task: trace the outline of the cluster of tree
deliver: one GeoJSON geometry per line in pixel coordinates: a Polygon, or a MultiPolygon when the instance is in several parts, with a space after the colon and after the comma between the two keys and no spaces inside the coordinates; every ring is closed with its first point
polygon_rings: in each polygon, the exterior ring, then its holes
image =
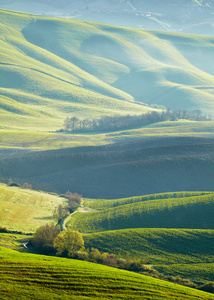
{"type": "Polygon", "coordinates": [[[69,201],[64,205],[60,204],[55,210],[54,213],[54,217],[58,220],[58,224],[59,223],[66,218],[69,214],[74,212],[79,206],[81,202],[82,196],[77,193],[73,193],[69,191],[63,196],[69,201]]]}
{"type": "Polygon", "coordinates": [[[56,226],[52,224],[51,225],[47,224],[38,228],[30,242],[31,245],[34,246],[39,253],[48,254],[55,254],[59,256],[67,257],[101,264],[126,270],[135,272],[146,275],[184,285],[192,287],[197,287],[197,285],[189,280],[183,279],[178,276],[174,277],[161,274],[150,266],[146,265],[146,261],[143,259],[134,259],[129,257],[123,258],[118,257],[117,255],[105,252],[102,252],[95,248],[85,249],[84,245],[84,241],[81,234],[77,231],[74,231],[70,229],[62,231],[56,226]]]}
{"type": "Polygon", "coordinates": [[[81,234],[77,231],[73,231],[69,229],[67,230],[61,231],[59,226],[55,226],[54,224],[47,224],[42,226],[37,229],[29,243],[29,244],[35,248],[37,252],[44,254],[55,254],[60,256],[69,257],[73,257],[75,254],[84,249],[84,242],[81,234]]]}
{"type": "Polygon", "coordinates": [[[213,117],[203,114],[201,110],[195,110],[191,111],[181,110],[174,111],[168,110],[163,110],[162,112],[154,111],[145,114],[137,115],[113,116],[105,116],[98,119],[84,119],[82,120],[74,116],[70,118],[66,118],[64,122],[64,128],[60,132],[64,131],[69,132],[92,132],[103,131],[120,130],[133,128],[145,126],[154,123],[166,121],[176,121],[180,119],[184,119],[196,121],[212,121],[213,117]]]}
{"type": "Polygon", "coordinates": [[[9,179],[8,186],[21,187],[19,188],[28,189],[32,189],[32,185],[26,182],[22,185],[17,183],[14,183],[12,179],[9,179]]]}

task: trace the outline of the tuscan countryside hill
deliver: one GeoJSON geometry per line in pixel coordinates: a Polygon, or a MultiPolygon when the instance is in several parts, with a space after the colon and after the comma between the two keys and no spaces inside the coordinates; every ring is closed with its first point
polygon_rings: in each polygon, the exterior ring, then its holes
{"type": "Polygon", "coordinates": [[[42,15],[54,16],[94,21],[116,25],[126,26],[138,28],[158,30],[182,32],[209,35],[213,35],[213,20],[214,6],[212,1],[206,0],[164,0],[160,1],[154,0],[149,1],[145,0],[123,0],[119,1],[113,0],[92,0],[88,1],[84,0],[61,0],[60,3],[56,0],[41,0],[37,1],[33,0],[1,0],[0,4],[2,8],[27,12],[42,15]]]}
{"type": "Polygon", "coordinates": [[[0,274],[0,299],[6,299],[165,299],[214,299],[214,230],[214,184],[214,69],[213,5],[211,1],[149,1],[68,1],[42,0],[36,1],[0,1],[0,274]],[[72,230],[81,232],[85,247],[71,256],[56,251],[55,239],[50,232],[42,236],[41,240],[48,239],[51,256],[39,255],[43,246],[35,246],[35,237],[39,230],[52,226],[58,233],[57,237],[72,230]],[[72,193],[78,193],[79,202],[74,202],[72,193]],[[145,22],[143,26],[139,27],[139,20],[145,22]],[[195,34],[203,28],[203,35],[195,34]],[[93,252],[99,259],[91,258],[93,252]],[[180,19],[183,25],[178,29],[180,19]],[[128,19],[132,28],[127,26],[128,19]]]}
{"type": "Polygon", "coordinates": [[[1,101],[2,105],[1,128],[10,129],[54,130],[61,128],[65,117],[74,113],[79,117],[96,117],[101,115],[124,114],[135,114],[144,113],[152,110],[152,108],[138,103],[155,104],[172,109],[192,110],[199,109],[207,113],[212,113],[214,109],[213,102],[214,97],[213,92],[214,81],[212,64],[213,58],[213,38],[209,37],[152,31],[147,31],[117,27],[97,23],[60,19],[47,18],[1,10],[1,101]]]}
{"type": "MultiPolygon", "coordinates": [[[[213,85],[214,81],[212,64],[213,52],[213,38],[203,36],[140,30],[75,20],[56,19],[1,10],[1,65],[0,69],[1,83],[1,149],[15,147],[32,149],[44,149],[72,147],[82,145],[99,145],[136,139],[143,137],[175,136],[179,135],[188,136],[213,137],[213,122],[201,122],[189,121],[156,123],[146,127],[112,133],[94,134],[69,134],[49,132],[61,128],[66,117],[93,118],[109,115],[143,114],[167,107],[172,109],[201,110],[206,113],[212,113],[214,106],[213,85]],[[159,105],[159,109],[149,106],[154,104],[159,105]]],[[[137,159],[141,167],[137,167],[136,155],[133,151],[126,154],[118,152],[107,157],[111,163],[96,159],[100,149],[91,148],[90,158],[87,153],[88,149],[83,150],[87,164],[81,166],[83,160],[75,161],[75,166],[81,169],[72,176],[70,172],[74,172],[73,163],[65,161],[68,153],[76,150],[65,150],[66,154],[54,152],[31,153],[25,158],[12,150],[13,160],[1,155],[1,178],[7,180],[11,178],[19,182],[28,180],[35,184],[35,187],[60,191],[73,188],[87,196],[116,197],[138,195],[146,193],[178,190],[211,189],[212,155],[212,140],[196,140],[184,141],[190,144],[187,151],[183,148],[183,153],[176,157],[177,147],[170,161],[165,154],[145,161],[145,166],[151,175],[147,176],[143,169],[144,164],[141,150],[135,150],[140,153],[137,159]],[[82,186],[88,176],[86,165],[91,165],[94,171],[93,180],[105,179],[99,192],[90,182],[88,188],[82,186]],[[102,186],[111,182],[112,173],[119,181],[118,189],[122,192],[103,192],[110,189],[102,186]],[[42,168],[29,168],[25,162],[32,159],[37,166],[42,162],[42,168]],[[161,170],[166,161],[166,177],[164,183],[157,170],[161,170]],[[204,143],[205,150],[197,152],[194,142],[204,143]],[[129,190],[125,180],[131,181],[129,190]],[[10,167],[16,160],[17,168],[10,167]],[[20,174],[27,166],[28,172],[20,174]],[[66,165],[65,169],[61,163],[61,158],[66,165]],[[187,169],[186,178],[182,175],[187,169]],[[196,152],[193,158],[190,152],[196,152]],[[180,172],[171,172],[178,168],[180,172]],[[52,161],[49,168],[49,157],[52,161]],[[157,179],[151,180],[155,174],[157,179]],[[194,171],[200,167],[200,172],[194,171]],[[119,186],[126,186],[125,190],[119,186]],[[191,167],[187,168],[188,163],[191,167]]],[[[160,140],[151,147],[156,147],[157,154],[162,146],[160,140]]],[[[141,144],[134,144],[134,148],[144,148],[141,144]]],[[[167,145],[174,144],[174,140],[168,141],[167,145]]],[[[101,156],[106,155],[103,147],[101,156]]]]}

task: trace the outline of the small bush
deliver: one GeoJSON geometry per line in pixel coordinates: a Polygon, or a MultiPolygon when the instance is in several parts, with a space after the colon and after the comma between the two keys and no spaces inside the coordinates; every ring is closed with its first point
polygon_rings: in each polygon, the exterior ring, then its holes
{"type": "Polygon", "coordinates": [[[39,227],[36,231],[31,241],[32,246],[34,246],[37,250],[39,252],[45,254],[49,254],[55,252],[54,247],[54,241],[55,239],[58,235],[60,231],[60,229],[53,224],[46,224],[46,225],[39,227]]]}
{"type": "Polygon", "coordinates": [[[0,233],[9,233],[10,231],[5,227],[1,227],[0,225],[0,233]]]}

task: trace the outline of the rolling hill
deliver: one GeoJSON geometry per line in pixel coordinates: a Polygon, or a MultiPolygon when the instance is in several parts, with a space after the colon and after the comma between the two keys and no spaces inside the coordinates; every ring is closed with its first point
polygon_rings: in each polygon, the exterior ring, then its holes
{"type": "Polygon", "coordinates": [[[172,109],[200,109],[208,113],[212,113],[214,109],[213,101],[214,97],[213,92],[214,81],[213,70],[209,62],[213,60],[213,37],[140,30],[84,21],[50,18],[15,12],[0,10],[0,17],[1,22],[0,69],[1,121],[0,125],[2,129],[41,131],[46,131],[60,129],[65,118],[73,114],[81,118],[120,114],[137,114],[155,110],[142,103],[162,105],[172,109]]]}
{"type": "Polygon", "coordinates": [[[10,178],[15,182],[22,184],[25,182],[32,184],[33,188],[43,190],[64,193],[69,190],[81,194],[85,197],[94,198],[105,198],[110,199],[143,195],[154,193],[158,193],[180,191],[212,191],[214,171],[213,164],[214,160],[213,139],[211,138],[169,137],[171,138],[141,139],[126,143],[119,143],[110,145],[91,147],[81,147],[62,149],[47,151],[30,151],[22,150],[18,151],[10,150],[1,151],[0,168],[1,180],[7,182],[10,178]]]}
{"type": "Polygon", "coordinates": [[[5,227],[9,230],[22,232],[26,233],[30,233],[34,232],[38,227],[51,222],[56,223],[56,220],[54,220],[53,215],[55,209],[59,204],[63,204],[66,200],[66,199],[58,196],[32,190],[9,186],[4,185],[0,183],[0,226],[5,227]]]}
{"type": "Polygon", "coordinates": [[[214,234],[213,230],[189,229],[139,228],[137,229],[127,229],[108,231],[88,234],[84,234],[84,238],[86,247],[93,247],[105,252],[114,253],[122,257],[129,257],[137,259],[144,259],[148,265],[152,265],[153,268],[164,274],[175,276],[180,276],[195,282],[212,282],[214,278],[213,274],[214,268],[213,246],[214,234]]]}
{"type": "Polygon", "coordinates": [[[14,297],[21,299],[93,299],[110,299],[114,298],[121,299],[141,299],[146,297],[148,299],[176,299],[180,300],[189,299],[204,299],[214,299],[213,295],[204,292],[163,281],[134,273],[91,263],[60,258],[21,253],[0,247],[1,267],[0,291],[2,299],[10,299],[14,297]]]}
{"type": "Polygon", "coordinates": [[[86,247],[95,248],[103,252],[114,253],[126,259],[144,259],[149,266],[168,276],[179,276],[198,283],[212,282],[214,279],[213,275],[214,265],[213,249],[214,233],[213,229],[214,225],[212,221],[214,194],[206,192],[201,193],[191,192],[181,192],[177,193],[157,194],[113,200],[95,199],[87,199],[83,200],[82,207],[66,222],[66,227],[80,230],[83,234],[86,247]]]}
{"type": "Polygon", "coordinates": [[[178,197],[179,195],[175,198],[166,198],[147,200],[141,200],[128,204],[123,204],[118,206],[85,213],[80,211],[75,213],[67,224],[67,227],[75,230],[79,230],[84,233],[88,233],[112,230],[115,230],[131,228],[169,228],[210,229],[214,229],[214,223],[212,218],[214,210],[214,193],[202,195],[185,197],[185,196],[178,197]]]}
{"type": "Polygon", "coordinates": [[[101,1],[92,0],[88,1],[84,0],[77,1],[73,0],[61,0],[59,6],[59,2],[55,0],[41,0],[37,1],[33,0],[0,0],[0,7],[8,9],[22,11],[41,15],[56,16],[60,17],[80,19],[100,22],[117,25],[148,29],[165,30],[194,33],[199,34],[213,35],[213,17],[214,7],[212,1],[204,0],[189,0],[175,1],[166,0],[159,2],[155,0],[148,1],[144,0],[119,1],[113,0],[99,0],[101,1]]]}

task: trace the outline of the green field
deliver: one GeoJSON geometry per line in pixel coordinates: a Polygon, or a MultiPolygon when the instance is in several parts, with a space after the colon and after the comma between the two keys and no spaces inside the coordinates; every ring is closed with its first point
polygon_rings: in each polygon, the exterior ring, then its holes
{"type": "Polygon", "coordinates": [[[163,105],[172,109],[183,109],[190,110],[199,109],[210,114],[214,111],[214,96],[213,92],[214,80],[210,67],[211,53],[213,53],[213,38],[204,36],[153,31],[147,31],[83,21],[41,17],[29,14],[0,10],[0,32],[1,36],[0,47],[0,124],[1,136],[0,147],[24,147],[36,149],[52,149],[88,145],[105,144],[144,137],[188,135],[199,136],[213,136],[213,122],[166,122],[143,128],[119,132],[87,135],[74,135],[56,134],[51,132],[62,128],[65,118],[74,115],[81,119],[88,118],[97,118],[108,115],[142,114],[156,109],[141,103],[163,105]],[[198,56],[202,58],[203,64],[198,65],[198,56]]]}
{"type": "Polygon", "coordinates": [[[24,243],[28,242],[31,237],[31,235],[20,234],[10,233],[0,233],[0,246],[3,247],[21,252],[27,251],[27,247],[26,249],[23,244],[24,243]]]}
{"type": "Polygon", "coordinates": [[[157,265],[189,264],[210,263],[214,262],[213,250],[214,230],[189,229],[168,229],[160,228],[162,229],[150,228],[139,228],[137,229],[129,229],[117,230],[88,234],[84,234],[84,239],[87,247],[94,247],[104,251],[119,254],[125,257],[128,252],[131,257],[135,257],[137,259],[144,258],[148,264],[157,265]]]}
{"type": "Polygon", "coordinates": [[[211,192],[178,192],[174,193],[157,194],[119,199],[110,200],[100,199],[84,199],[82,205],[79,209],[68,221],[66,227],[80,230],[83,234],[86,247],[90,248],[94,247],[104,252],[113,253],[124,258],[128,258],[143,259],[156,270],[165,275],[178,276],[189,279],[192,281],[201,283],[213,281],[214,263],[214,241],[213,206],[214,194],[211,192]]]}
{"type": "MultiPolygon", "coordinates": [[[[191,136],[196,137],[201,137],[214,138],[214,122],[202,122],[181,120],[174,122],[170,121],[157,123],[141,128],[126,130],[122,130],[114,132],[84,134],[72,133],[68,134],[49,132],[26,131],[16,130],[0,129],[0,133],[1,137],[0,142],[0,148],[18,148],[38,150],[53,149],[58,149],[70,147],[89,146],[112,144],[118,142],[122,142],[152,138],[167,137],[187,137],[191,136]]],[[[41,125],[40,120],[36,118],[35,122],[41,125]]],[[[14,122],[14,129],[16,125],[14,122]]]]}
{"type": "Polygon", "coordinates": [[[141,275],[100,265],[67,259],[20,253],[4,248],[0,248],[1,266],[0,289],[1,299],[57,299],[151,299],[174,299],[178,300],[191,299],[204,299],[214,299],[214,295],[155,279],[141,275]]]}
{"type": "Polygon", "coordinates": [[[177,198],[165,198],[150,200],[145,200],[139,197],[133,203],[127,204],[121,200],[121,205],[111,208],[102,209],[99,211],[90,212],[86,213],[81,211],[76,213],[68,223],[67,226],[73,229],[79,230],[84,233],[89,233],[110,230],[114,230],[130,228],[173,228],[212,229],[214,226],[213,220],[214,204],[214,194],[211,193],[207,195],[203,195],[185,197],[185,195],[177,198]]]}
{"type": "Polygon", "coordinates": [[[145,259],[146,262],[160,272],[168,275],[179,276],[189,279],[196,282],[202,282],[213,281],[214,263],[213,248],[214,234],[214,230],[188,229],[155,229],[151,228],[147,229],[143,228],[137,229],[116,230],[83,235],[84,236],[86,247],[94,247],[102,251],[111,253],[112,252],[123,257],[129,257],[139,259],[145,259]]]}
{"type": "Polygon", "coordinates": [[[23,189],[16,187],[9,187],[0,183],[0,226],[5,227],[10,230],[17,231],[21,231],[26,233],[30,233],[34,232],[38,227],[51,222],[56,222],[53,217],[53,213],[56,207],[67,200],[58,196],[36,191],[23,189]]]}
{"type": "Polygon", "coordinates": [[[13,187],[0,183],[0,227],[6,227],[11,233],[0,233],[0,299],[155,299],[214,299],[214,295],[137,274],[81,261],[27,253],[35,249],[26,249],[21,243],[28,241],[37,228],[48,223],[56,223],[53,214],[56,207],[67,200],[61,196],[69,190],[83,195],[83,201],[77,211],[64,221],[64,227],[80,231],[83,235],[86,247],[117,254],[121,258],[145,259],[148,265],[161,273],[189,279],[201,283],[214,281],[214,223],[213,219],[214,207],[213,179],[214,175],[214,121],[197,121],[183,120],[159,122],[142,127],[108,132],[78,133],[69,134],[61,131],[65,118],[74,116],[83,119],[93,119],[105,116],[142,114],[166,108],[177,110],[201,110],[207,114],[214,114],[214,76],[212,67],[214,44],[214,37],[128,28],[86,21],[44,17],[0,9],[0,180],[5,183],[11,181],[22,185],[27,182],[36,190],[13,187]]]}

